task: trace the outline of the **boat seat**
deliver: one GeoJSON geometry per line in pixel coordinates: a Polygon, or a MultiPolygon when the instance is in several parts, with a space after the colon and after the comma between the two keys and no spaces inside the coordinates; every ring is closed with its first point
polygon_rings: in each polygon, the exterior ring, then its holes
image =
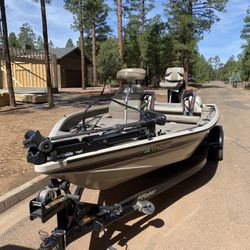
{"type": "Polygon", "coordinates": [[[126,111],[127,113],[127,121],[130,120],[140,120],[140,112],[137,111],[128,107],[123,106],[116,102],[124,103],[125,105],[127,101],[127,105],[135,108],[139,110],[140,110],[143,103],[144,91],[138,85],[124,82],[122,82],[121,81],[119,90],[115,93],[114,97],[109,106],[109,112],[110,118],[117,119],[124,119],[125,122],[126,111]]]}
{"type": "Polygon", "coordinates": [[[178,123],[191,124],[198,124],[199,120],[200,122],[201,117],[199,116],[190,116],[182,115],[168,114],[167,117],[167,121],[170,122],[178,123]]]}
{"type": "Polygon", "coordinates": [[[184,112],[184,108],[182,104],[183,103],[160,103],[156,102],[154,107],[154,111],[165,113],[176,114],[183,114],[184,112]]]}
{"type": "Polygon", "coordinates": [[[183,80],[184,72],[184,68],[180,67],[174,67],[172,68],[168,68],[166,72],[165,80],[172,82],[177,81],[181,81],[183,80]]]}
{"type": "Polygon", "coordinates": [[[176,90],[180,89],[183,85],[184,78],[183,77],[184,73],[184,69],[180,67],[174,67],[172,68],[168,68],[166,72],[165,79],[165,81],[161,82],[160,83],[160,87],[165,88],[171,90],[176,90]]]}
{"type": "Polygon", "coordinates": [[[189,116],[196,115],[201,115],[202,111],[202,102],[200,97],[196,95],[194,91],[192,90],[188,90],[183,93],[181,100],[182,98],[182,103],[155,103],[154,110],[155,111],[167,114],[187,115],[189,116]]]}

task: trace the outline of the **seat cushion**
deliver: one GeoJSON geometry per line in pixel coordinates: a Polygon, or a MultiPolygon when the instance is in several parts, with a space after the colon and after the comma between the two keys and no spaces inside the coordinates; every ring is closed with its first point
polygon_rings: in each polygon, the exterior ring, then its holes
{"type": "Polygon", "coordinates": [[[184,113],[184,109],[182,104],[180,103],[158,103],[156,102],[155,104],[154,111],[165,113],[182,114],[184,113]]]}

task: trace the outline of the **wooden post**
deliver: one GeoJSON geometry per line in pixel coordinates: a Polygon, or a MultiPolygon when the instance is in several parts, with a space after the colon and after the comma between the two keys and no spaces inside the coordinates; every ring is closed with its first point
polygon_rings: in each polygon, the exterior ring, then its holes
{"type": "Polygon", "coordinates": [[[5,9],[5,5],[4,0],[0,0],[1,16],[2,21],[3,37],[3,48],[6,66],[7,76],[7,80],[8,90],[9,94],[10,106],[14,107],[16,106],[14,92],[12,80],[11,64],[9,48],[8,41],[8,33],[7,26],[5,9]]]}
{"type": "Polygon", "coordinates": [[[29,78],[30,81],[30,87],[34,87],[33,80],[33,70],[32,63],[29,63],[29,69],[30,73],[29,71],[30,75],[30,78],[29,76],[30,79],[29,78]]]}
{"type": "Polygon", "coordinates": [[[16,75],[16,64],[14,63],[12,63],[12,67],[13,71],[12,69],[13,76],[12,81],[14,77],[15,80],[17,78],[16,75]]]}
{"type": "Polygon", "coordinates": [[[58,90],[58,79],[57,64],[57,59],[55,55],[52,55],[53,59],[53,65],[54,79],[54,88],[55,86],[58,90]]]}

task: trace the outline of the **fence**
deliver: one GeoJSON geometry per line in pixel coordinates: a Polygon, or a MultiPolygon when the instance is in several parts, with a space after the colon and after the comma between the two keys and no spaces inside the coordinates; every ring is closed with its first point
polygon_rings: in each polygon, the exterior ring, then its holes
{"type": "MultiPolygon", "coordinates": [[[[12,72],[13,86],[17,88],[25,87],[26,88],[46,88],[46,73],[44,59],[44,53],[39,51],[25,50],[21,49],[11,48],[10,51],[12,72]]],[[[56,55],[50,53],[50,64],[52,84],[55,88],[57,85],[57,64],[56,55]]],[[[1,77],[0,81],[3,88],[7,88],[7,79],[5,62],[1,52],[0,57],[1,77]]]]}

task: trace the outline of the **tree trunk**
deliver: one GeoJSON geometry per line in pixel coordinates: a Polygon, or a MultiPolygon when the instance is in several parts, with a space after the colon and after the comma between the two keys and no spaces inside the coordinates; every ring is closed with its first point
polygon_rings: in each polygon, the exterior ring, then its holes
{"type": "Polygon", "coordinates": [[[84,36],[83,25],[80,29],[80,42],[81,58],[81,77],[82,85],[82,89],[86,89],[87,84],[86,75],[86,69],[85,52],[84,40],[84,36]]]}
{"type": "Polygon", "coordinates": [[[5,5],[4,0],[0,0],[1,10],[2,27],[3,31],[3,49],[6,66],[7,76],[7,81],[9,97],[9,102],[10,106],[14,107],[16,106],[14,92],[12,80],[11,63],[9,50],[8,37],[7,23],[6,20],[5,5]]]}
{"type": "Polygon", "coordinates": [[[96,35],[95,24],[93,24],[92,31],[92,55],[93,71],[93,80],[94,86],[97,86],[97,74],[96,59],[96,35]]]}
{"type": "Polygon", "coordinates": [[[123,43],[122,26],[122,0],[118,0],[117,3],[117,9],[118,25],[118,41],[119,53],[122,60],[123,62],[123,43]]]}
{"type": "Polygon", "coordinates": [[[140,66],[142,68],[144,68],[144,39],[145,23],[145,0],[142,0],[141,5],[142,3],[141,10],[141,51],[140,66]]]}
{"type": "Polygon", "coordinates": [[[40,0],[41,6],[42,24],[43,31],[44,47],[45,59],[46,77],[47,84],[48,100],[49,106],[52,107],[54,106],[53,98],[52,85],[51,81],[50,64],[49,58],[48,39],[47,26],[46,13],[45,4],[45,0],[40,0]]]}
{"type": "MultiPolygon", "coordinates": [[[[183,53],[183,59],[184,75],[184,79],[186,84],[188,84],[189,68],[189,58],[190,54],[188,50],[184,50],[183,53]]],[[[191,0],[189,0],[188,5],[188,16],[189,14],[191,18],[190,18],[192,21],[193,11],[193,1],[191,0]]],[[[190,30],[193,31],[194,27],[193,28],[193,24],[192,22],[188,24],[190,30]]],[[[190,43],[193,37],[193,34],[191,38],[190,36],[187,41],[187,43],[190,43]]]]}
{"type": "Polygon", "coordinates": [[[187,85],[188,81],[189,67],[189,51],[185,50],[184,49],[183,55],[183,59],[184,75],[184,79],[187,85]]]}

